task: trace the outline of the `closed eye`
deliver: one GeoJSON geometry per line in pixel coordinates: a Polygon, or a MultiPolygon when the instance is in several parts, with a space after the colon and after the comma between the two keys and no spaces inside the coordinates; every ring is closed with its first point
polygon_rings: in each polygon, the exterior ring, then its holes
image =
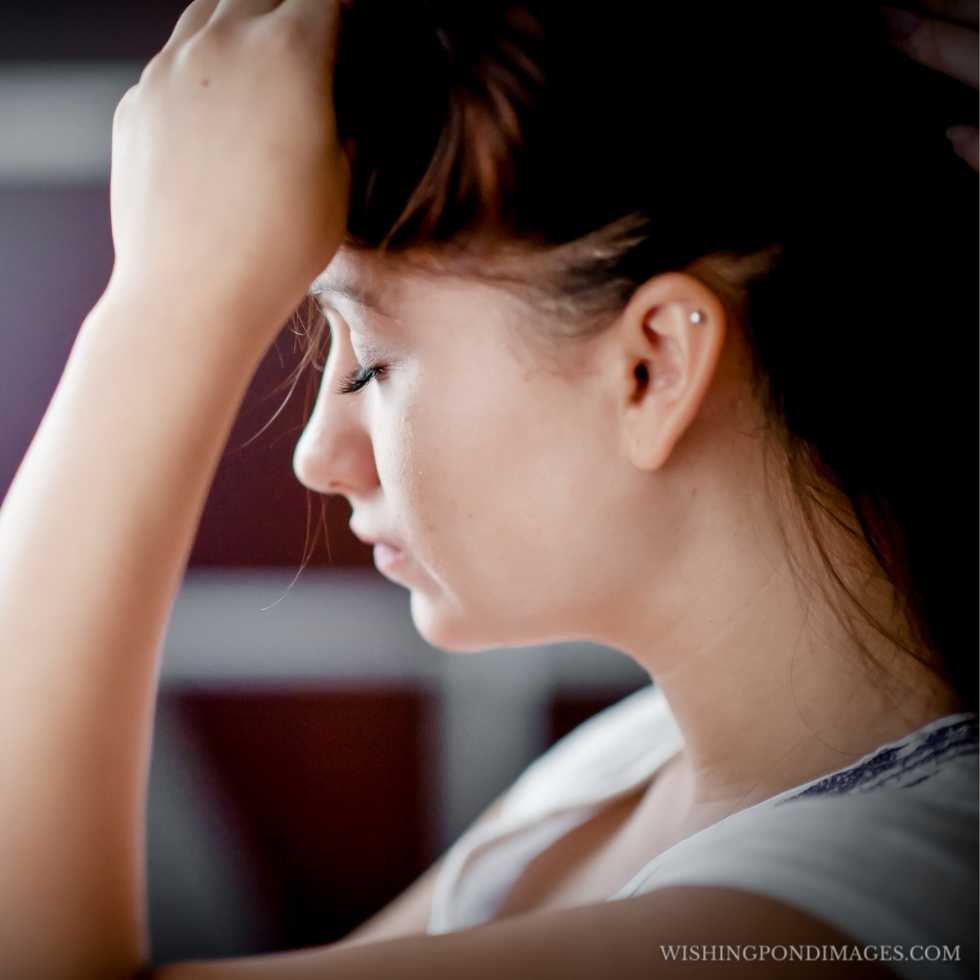
{"type": "Polygon", "coordinates": [[[365,386],[368,382],[383,375],[386,369],[385,364],[376,364],[368,366],[359,366],[341,381],[336,390],[340,394],[355,393],[365,386]]]}

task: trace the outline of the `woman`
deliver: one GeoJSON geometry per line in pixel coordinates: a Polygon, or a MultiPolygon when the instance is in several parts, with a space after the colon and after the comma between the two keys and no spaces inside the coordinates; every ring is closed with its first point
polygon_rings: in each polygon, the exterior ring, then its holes
{"type": "Polygon", "coordinates": [[[195,0],[117,111],[113,135],[112,220],[116,259],[109,287],[82,327],[64,375],[0,514],[0,624],[8,705],[4,713],[5,897],[0,939],[5,977],[221,977],[695,977],[720,969],[753,976],[954,976],[977,969],[968,923],[976,923],[976,672],[971,589],[948,566],[974,491],[958,469],[963,385],[972,386],[975,255],[950,232],[976,180],[918,101],[930,84],[880,45],[877,9],[849,6],[850,25],[795,21],[782,3],[646,11],[635,5],[348,3],[342,13],[322,0],[195,0]],[[142,889],[142,807],[160,643],[217,459],[255,367],[308,289],[330,322],[330,345],[315,408],[295,451],[296,476],[314,491],[348,498],[355,534],[375,543],[378,567],[407,588],[419,632],[447,652],[585,638],[626,650],[657,683],[586,724],[540,759],[406,896],[341,944],[244,960],[148,967],[142,889]],[[725,967],[669,953],[667,943],[751,950],[725,967]],[[910,951],[950,943],[957,955],[924,964],[910,951]],[[772,948],[822,951],[790,963],[772,948]]]}

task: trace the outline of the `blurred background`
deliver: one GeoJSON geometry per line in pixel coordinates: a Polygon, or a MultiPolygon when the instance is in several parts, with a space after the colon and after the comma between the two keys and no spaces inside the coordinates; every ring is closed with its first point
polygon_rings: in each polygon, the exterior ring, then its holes
{"type": "MultiPolygon", "coordinates": [[[[451,655],[429,648],[414,631],[406,592],[374,571],[369,550],[350,535],[346,503],[330,500],[328,553],[322,542],[300,575],[308,522],[308,494],[292,474],[291,456],[302,427],[305,377],[271,425],[285,395],[274,392],[299,359],[288,330],[278,339],[254,377],[217,472],[167,636],[155,730],[148,813],[149,892],[154,962],[268,952],[338,940],[398,894],[435,860],[532,759],[581,721],[647,682],[647,676],[622,654],[583,644],[451,655]]],[[[0,500],[5,495],[58,382],[80,324],[105,287],[112,265],[108,186],[112,119],[117,102],[168,37],[187,0],[3,1],[0,17],[0,500]]]]}

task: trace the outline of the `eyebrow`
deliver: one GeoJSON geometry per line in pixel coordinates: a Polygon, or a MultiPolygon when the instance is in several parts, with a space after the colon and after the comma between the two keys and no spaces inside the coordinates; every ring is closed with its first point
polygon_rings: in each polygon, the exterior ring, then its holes
{"type": "Polygon", "coordinates": [[[385,309],[378,294],[363,286],[348,282],[322,277],[314,281],[308,292],[309,296],[331,295],[344,297],[372,311],[382,317],[392,319],[392,315],[385,309]]]}

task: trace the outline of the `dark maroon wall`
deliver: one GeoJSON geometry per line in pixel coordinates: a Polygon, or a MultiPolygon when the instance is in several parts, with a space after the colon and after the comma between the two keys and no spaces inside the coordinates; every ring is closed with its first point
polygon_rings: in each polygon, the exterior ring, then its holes
{"type": "MultiPolygon", "coordinates": [[[[80,323],[101,294],[111,271],[113,257],[107,186],[59,187],[0,188],[0,494],[4,496],[54,391],[80,323]]],[[[355,540],[347,527],[348,509],[341,499],[328,500],[330,561],[320,532],[315,530],[323,497],[308,493],[292,474],[292,454],[304,421],[305,375],[280,414],[262,434],[250,441],[270,421],[285,398],[285,391],[275,392],[299,359],[295,336],[285,328],[261,365],[249,389],[215,477],[191,557],[191,566],[281,565],[299,568],[307,538],[307,504],[311,502],[309,539],[316,533],[320,543],[309,565],[361,565],[370,563],[370,550],[355,540]]]]}
{"type": "Polygon", "coordinates": [[[14,61],[75,61],[149,59],[166,42],[182,10],[189,5],[190,0],[56,0],[5,0],[0,6],[0,63],[14,61]]]}

